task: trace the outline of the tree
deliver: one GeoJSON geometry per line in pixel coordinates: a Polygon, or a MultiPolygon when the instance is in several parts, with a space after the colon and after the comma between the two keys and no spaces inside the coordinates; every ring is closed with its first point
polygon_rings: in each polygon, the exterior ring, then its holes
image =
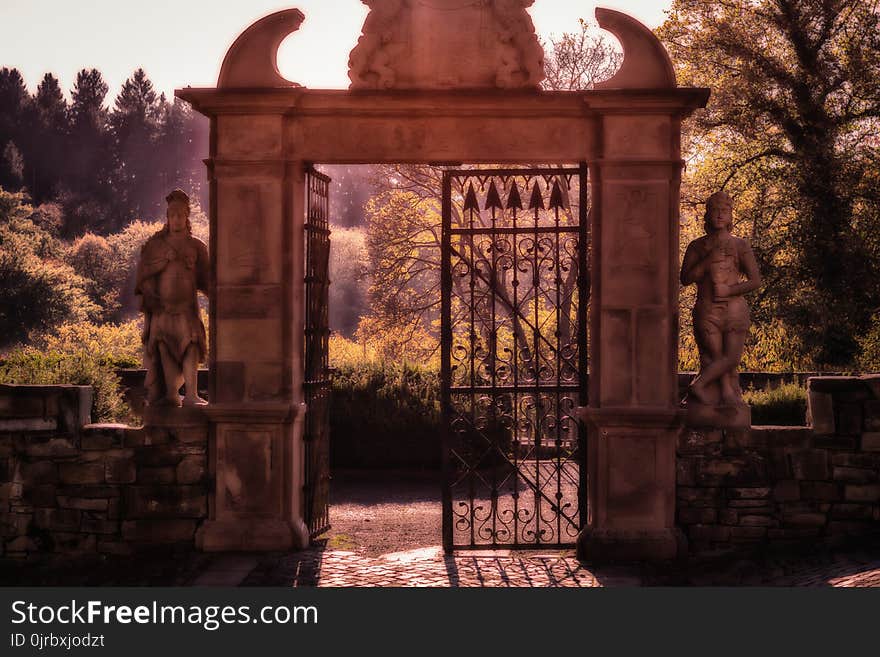
{"type": "Polygon", "coordinates": [[[156,175],[161,168],[163,158],[159,153],[158,144],[160,139],[161,119],[166,110],[164,96],[159,97],[143,69],[138,69],[125,82],[114,103],[114,109],[109,118],[113,136],[115,155],[115,185],[128,215],[119,219],[128,220],[155,214],[167,193],[161,177],[156,175]]]}
{"type": "Polygon", "coordinates": [[[74,241],[69,250],[66,260],[86,282],[85,288],[91,300],[100,309],[100,319],[105,320],[112,319],[118,309],[121,283],[120,264],[114,257],[113,249],[106,238],[91,233],[88,233],[74,241]]]}
{"type": "Polygon", "coordinates": [[[65,158],[69,148],[69,135],[68,108],[57,79],[51,73],[47,73],[37,88],[34,103],[36,113],[34,125],[33,145],[30,161],[32,170],[30,190],[32,198],[38,203],[55,197],[63,174],[65,158]]]}
{"type": "MultiPolygon", "coordinates": [[[[112,250],[112,258],[114,263],[115,283],[119,306],[116,319],[124,320],[139,312],[138,300],[134,293],[136,282],[136,270],[141,248],[146,241],[163,227],[163,222],[145,222],[137,220],[127,225],[122,231],[109,235],[107,240],[112,250]]],[[[199,230],[204,224],[200,221],[196,221],[193,226],[195,236],[204,241],[203,235],[199,230]]],[[[201,214],[194,211],[191,216],[191,221],[198,218],[201,214]]]]}
{"type": "Polygon", "coordinates": [[[571,33],[564,33],[558,38],[551,38],[548,55],[545,60],[545,78],[543,88],[556,91],[565,90],[592,89],[597,82],[611,78],[622,62],[622,54],[617,46],[583,19],[579,19],[580,31],[571,33]]]}
{"type": "Polygon", "coordinates": [[[329,322],[331,329],[347,337],[351,337],[358,326],[358,320],[367,310],[368,279],[367,281],[368,261],[364,230],[357,228],[343,228],[332,225],[332,245],[329,262],[329,276],[332,283],[329,289],[329,322]]]}
{"type": "Polygon", "coordinates": [[[372,166],[331,165],[322,168],[331,179],[329,207],[331,222],[338,227],[349,228],[359,226],[362,222],[365,204],[374,192],[374,179],[376,175],[376,167],[372,166]]]}
{"type": "Polygon", "coordinates": [[[62,234],[67,237],[79,235],[89,229],[103,233],[111,223],[110,217],[115,199],[110,181],[113,164],[111,156],[111,143],[108,131],[108,113],[104,103],[109,88],[99,71],[95,69],[83,69],[78,74],[71,94],[70,119],[70,145],[63,177],[63,187],[58,196],[64,208],[64,223],[62,234]]]}
{"type": "MultiPolygon", "coordinates": [[[[157,165],[157,185],[166,193],[174,188],[182,188],[188,191],[191,197],[197,197],[203,205],[207,199],[205,195],[206,187],[203,183],[205,178],[204,165],[202,159],[208,151],[209,122],[207,118],[193,112],[187,104],[176,98],[171,102],[166,102],[163,95],[160,99],[160,110],[157,154],[160,159],[157,165]]],[[[164,199],[163,193],[157,200],[164,199]]]]}
{"type": "Polygon", "coordinates": [[[31,113],[31,100],[20,72],[16,69],[2,68],[0,72],[0,156],[0,187],[17,189],[23,184],[25,163],[23,153],[29,132],[28,120],[31,113]]]}
{"type": "Polygon", "coordinates": [[[367,223],[367,249],[372,278],[368,293],[370,315],[362,320],[358,330],[358,340],[376,343],[380,336],[393,334],[400,353],[409,345],[424,347],[423,357],[429,357],[440,346],[436,339],[424,340],[439,314],[441,222],[439,199],[442,171],[436,167],[416,165],[390,165],[377,168],[377,186],[386,186],[385,190],[371,197],[365,208],[367,223]]]}
{"type": "Polygon", "coordinates": [[[0,69],[0,184],[10,189],[25,189],[34,203],[56,203],[63,209],[58,233],[69,240],[90,232],[106,235],[120,229],[129,219],[158,217],[164,210],[163,199],[172,188],[181,187],[204,204],[207,200],[204,167],[201,159],[208,150],[209,124],[206,118],[193,112],[184,102],[158,95],[143,70],[136,70],[121,88],[111,115],[104,103],[109,89],[98,69],[83,69],[78,73],[68,106],[55,76],[46,73],[33,96],[28,94],[23,78],[16,69],[0,69]]]}
{"type": "Polygon", "coordinates": [[[674,0],[666,23],[658,31],[676,65],[679,84],[713,88],[708,109],[696,114],[684,137],[690,163],[683,190],[691,226],[699,222],[699,206],[712,191],[726,187],[735,197],[740,229],[751,236],[765,279],[765,288],[757,298],[754,316],[760,326],[781,317],[793,340],[800,340],[805,354],[817,365],[851,366],[858,351],[858,337],[867,330],[872,312],[880,305],[880,273],[872,264],[880,254],[876,237],[878,227],[877,195],[865,181],[876,172],[880,110],[880,4],[875,0],[726,0],[707,4],[696,0],[674,0]]]}
{"type": "Polygon", "coordinates": [[[0,347],[5,348],[27,339],[32,332],[44,333],[65,322],[75,322],[94,317],[98,309],[89,299],[85,291],[86,281],[59,258],[60,246],[54,238],[34,224],[29,218],[33,211],[22,194],[12,194],[0,190],[0,337],[0,347]]]}
{"type": "Polygon", "coordinates": [[[10,141],[5,144],[0,161],[0,177],[12,188],[17,188],[24,182],[24,159],[20,151],[14,142],[10,141]]]}

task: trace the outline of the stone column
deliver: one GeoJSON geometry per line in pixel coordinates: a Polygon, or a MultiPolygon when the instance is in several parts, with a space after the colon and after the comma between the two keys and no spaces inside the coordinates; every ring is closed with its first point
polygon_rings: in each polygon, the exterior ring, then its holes
{"type": "Polygon", "coordinates": [[[640,559],[667,559],[677,556],[679,536],[675,529],[675,446],[680,424],[677,394],[679,222],[678,206],[681,164],[679,116],[644,94],[640,101],[631,99],[629,110],[606,108],[597,124],[597,153],[590,165],[592,203],[591,216],[591,298],[589,407],[580,411],[588,426],[589,524],[578,539],[579,555],[586,560],[640,559]]]}
{"type": "Polygon", "coordinates": [[[597,22],[619,39],[625,54],[620,68],[611,79],[596,85],[597,93],[587,104],[597,114],[594,155],[589,164],[591,179],[591,269],[589,406],[579,413],[588,426],[589,520],[578,541],[579,557],[589,560],[671,559],[679,553],[683,540],[675,525],[676,440],[683,420],[677,397],[679,221],[681,119],[707,103],[709,89],[677,89],[673,65],[661,43],[650,30],[626,14],[597,7],[597,22]]]}
{"type": "Polygon", "coordinates": [[[281,550],[306,546],[308,539],[301,508],[302,468],[302,414],[301,381],[295,381],[295,372],[301,372],[304,165],[287,159],[283,151],[284,117],[279,114],[221,114],[212,118],[211,158],[208,162],[211,188],[212,310],[210,332],[210,405],[205,409],[211,424],[210,441],[213,487],[209,502],[209,517],[196,536],[199,548],[206,550],[281,550]]]}

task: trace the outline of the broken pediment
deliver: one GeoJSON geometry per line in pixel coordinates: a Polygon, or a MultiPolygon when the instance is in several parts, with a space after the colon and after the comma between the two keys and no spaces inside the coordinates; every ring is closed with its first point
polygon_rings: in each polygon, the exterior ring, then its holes
{"type": "Polygon", "coordinates": [[[537,89],[544,77],[544,53],[536,35],[533,23],[526,9],[533,4],[533,0],[361,0],[370,7],[357,45],[349,56],[349,75],[352,89],[537,89]]]}

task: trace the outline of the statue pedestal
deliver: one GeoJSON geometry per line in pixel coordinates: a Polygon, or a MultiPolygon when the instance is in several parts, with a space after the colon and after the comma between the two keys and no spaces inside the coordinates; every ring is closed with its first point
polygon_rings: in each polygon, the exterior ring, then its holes
{"type": "Polygon", "coordinates": [[[747,428],[751,426],[751,414],[750,407],[744,403],[733,405],[707,405],[689,397],[686,401],[684,406],[686,410],[685,422],[687,426],[720,429],[747,428]]]}
{"type": "Polygon", "coordinates": [[[171,405],[145,405],[143,412],[143,420],[144,426],[163,427],[177,427],[207,425],[208,419],[205,412],[205,406],[176,407],[171,405]]]}

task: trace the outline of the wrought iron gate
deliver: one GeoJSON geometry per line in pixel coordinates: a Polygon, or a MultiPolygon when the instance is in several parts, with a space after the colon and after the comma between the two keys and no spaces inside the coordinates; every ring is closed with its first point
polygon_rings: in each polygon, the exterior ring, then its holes
{"type": "Polygon", "coordinates": [[[442,219],[442,400],[445,426],[443,510],[443,537],[445,550],[466,548],[572,546],[586,516],[585,435],[575,409],[586,404],[588,267],[587,262],[588,237],[586,167],[571,168],[447,170],[443,176],[442,219]]]}
{"type": "Polygon", "coordinates": [[[306,178],[305,269],[304,358],[304,393],[307,409],[304,434],[305,454],[305,520],[312,539],[329,529],[329,411],[330,379],[328,363],[329,332],[328,307],[330,233],[329,226],[329,177],[313,169],[308,169],[306,178]]]}

